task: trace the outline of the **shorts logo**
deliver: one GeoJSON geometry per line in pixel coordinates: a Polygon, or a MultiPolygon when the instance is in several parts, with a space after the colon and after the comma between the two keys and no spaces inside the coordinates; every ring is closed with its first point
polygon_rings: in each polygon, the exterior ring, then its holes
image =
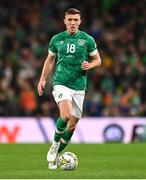
{"type": "Polygon", "coordinates": [[[61,92],[58,96],[58,98],[61,98],[63,95],[61,92]]]}
{"type": "Polygon", "coordinates": [[[83,39],[79,39],[78,42],[79,45],[82,46],[85,44],[85,40],[83,39]]]}

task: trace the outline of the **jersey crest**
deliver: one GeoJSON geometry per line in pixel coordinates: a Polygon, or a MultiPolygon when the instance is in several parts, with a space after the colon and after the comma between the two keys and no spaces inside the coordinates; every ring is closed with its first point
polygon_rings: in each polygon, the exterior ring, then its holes
{"type": "Polygon", "coordinates": [[[85,44],[85,40],[83,39],[79,39],[78,42],[79,45],[82,46],[85,44]]]}

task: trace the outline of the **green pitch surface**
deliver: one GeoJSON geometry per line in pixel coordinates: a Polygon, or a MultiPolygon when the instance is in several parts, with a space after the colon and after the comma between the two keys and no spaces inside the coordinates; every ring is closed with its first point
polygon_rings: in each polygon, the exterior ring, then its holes
{"type": "Polygon", "coordinates": [[[79,165],[77,169],[73,171],[63,171],[59,169],[55,170],[49,170],[47,166],[46,159],[46,155],[48,148],[51,145],[41,144],[0,144],[0,178],[27,179],[88,179],[115,179],[119,178],[124,179],[146,179],[146,144],[130,144],[126,145],[120,144],[90,144],[70,144],[66,149],[66,151],[71,151],[75,153],[78,157],[79,161],[79,165]]]}

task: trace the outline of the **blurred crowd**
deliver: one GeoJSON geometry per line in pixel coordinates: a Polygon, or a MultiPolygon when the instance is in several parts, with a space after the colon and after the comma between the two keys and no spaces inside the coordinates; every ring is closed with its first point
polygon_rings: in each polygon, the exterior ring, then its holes
{"type": "Polygon", "coordinates": [[[146,0],[83,0],[60,0],[57,2],[53,0],[27,0],[23,1],[17,0],[1,0],[0,3],[0,116],[50,116],[54,118],[58,117],[58,109],[51,94],[52,90],[52,81],[53,71],[48,77],[43,97],[39,97],[37,93],[37,87],[43,64],[47,55],[48,45],[50,40],[53,35],[65,29],[63,22],[64,12],[68,7],[75,7],[81,10],[83,22],[80,29],[87,32],[95,38],[100,55],[102,59],[102,66],[88,72],[88,84],[84,108],[84,116],[98,117],[102,116],[106,117],[113,116],[146,116],[146,19],[146,13],[145,9],[146,5],[146,0]]]}

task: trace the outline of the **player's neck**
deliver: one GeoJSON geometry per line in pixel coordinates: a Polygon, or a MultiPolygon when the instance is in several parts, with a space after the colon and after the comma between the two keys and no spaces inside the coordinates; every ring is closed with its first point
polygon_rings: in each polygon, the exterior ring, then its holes
{"type": "Polygon", "coordinates": [[[69,32],[67,29],[67,33],[70,35],[74,35],[78,33],[79,31],[78,29],[77,31],[72,33],[73,32],[69,32]]]}

